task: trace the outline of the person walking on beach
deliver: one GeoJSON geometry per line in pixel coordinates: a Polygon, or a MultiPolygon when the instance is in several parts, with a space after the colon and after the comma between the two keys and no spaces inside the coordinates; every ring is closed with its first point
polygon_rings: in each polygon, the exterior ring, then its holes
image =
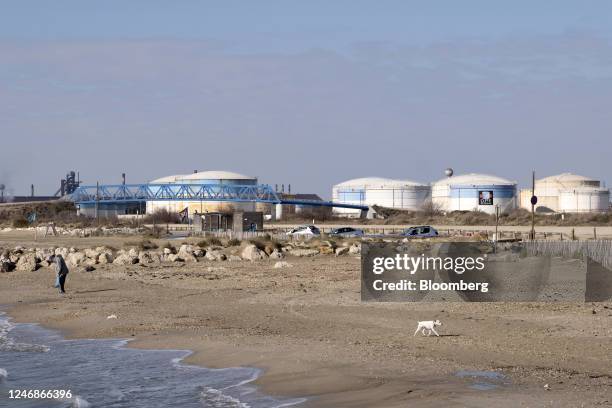
{"type": "Polygon", "coordinates": [[[55,257],[55,267],[57,276],[56,287],[59,286],[60,293],[66,293],[64,288],[66,277],[69,272],[68,268],[62,256],[58,254],[55,257]]]}

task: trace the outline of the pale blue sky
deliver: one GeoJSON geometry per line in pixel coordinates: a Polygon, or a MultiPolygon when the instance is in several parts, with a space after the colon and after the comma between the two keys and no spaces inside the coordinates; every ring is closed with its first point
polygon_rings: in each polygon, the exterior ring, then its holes
{"type": "Polygon", "coordinates": [[[531,167],[543,176],[567,170],[611,181],[612,127],[609,112],[612,101],[612,1],[448,1],[426,2],[396,1],[54,1],[0,1],[0,131],[4,152],[0,167],[0,179],[16,194],[26,194],[32,182],[41,194],[54,192],[60,177],[69,169],[79,170],[85,182],[117,182],[124,170],[132,182],[199,169],[227,169],[258,176],[262,182],[293,184],[294,191],[313,192],[329,197],[332,184],[352,177],[377,176],[432,181],[441,177],[445,167],[452,166],[458,172],[486,172],[527,183],[531,167]]]}

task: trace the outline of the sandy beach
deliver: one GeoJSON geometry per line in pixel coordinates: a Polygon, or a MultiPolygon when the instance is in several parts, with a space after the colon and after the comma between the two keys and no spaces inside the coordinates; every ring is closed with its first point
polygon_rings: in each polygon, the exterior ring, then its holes
{"type": "MultiPolygon", "coordinates": [[[[265,370],[256,383],[267,394],[308,398],[305,407],[414,407],[467,406],[472,407],[609,406],[612,402],[612,303],[466,303],[462,302],[366,303],[360,302],[359,257],[320,255],[306,258],[286,257],[294,267],[275,269],[273,260],[225,262],[203,260],[197,263],[145,265],[98,265],[92,273],[73,267],[66,283],[68,293],[61,297],[52,286],[55,273],[48,267],[32,272],[0,273],[0,302],[17,322],[34,322],[63,331],[69,338],[133,338],[130,347],[186,349],[195,351],[185,362],[211,367],[252,366],[265,370]],[[481,390],[474,386],[477,378],[460,375],[464,371],[492,371],[503,375],[504,380],[494,389],[481,390]],[[440,337],[412,336],[418,320],[441,319],[440,337]],[[113,313],[118,319],[106,319],[113,313]]],[[[61,245],[88,247],[101,244],[120,245],[124,242],[115,238],[62,238],[61,245]]],[[[44,246],[59,245],[49,240],[43,243],[28,242],[24,237],[2,236],[0,246],[44,246]]]]}

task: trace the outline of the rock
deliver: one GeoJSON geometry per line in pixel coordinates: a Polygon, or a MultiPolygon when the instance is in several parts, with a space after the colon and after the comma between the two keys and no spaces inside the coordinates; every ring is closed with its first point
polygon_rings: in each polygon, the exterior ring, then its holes
{"type": "Polygon", "coordinates": [[[197,263],[198,261],[196,257],[192,254],[188,253],[186,253],[182,255],[178,255],[183,259],[184,262],[190,263],[197,263]]]}
{"type": "Polygon", "coordinates": [[[16,271],[25,271],[27,272],[36,271],[39,266],[36,261],[36,256],[33,254],[23,254],[19,259],[16,265],[16,271]]]}
{"type": "Polygon", "coordinates": [[[86,258],[84,262],[83,261],[83,265],[88,266],[93,266],[97,264],[97,259],[94,259],[86,258]]]}
{"type": "Polygon", "coordinates": [[[173,253],[172,249],[168,248],[164,248],[163,250],[163,254],[167,256],[168,255],[174,254],[173,253]]]}
{"type": "Polygon", "coordinates": [[[276,249],[270,254],[269,255],[270,259],[282,259],[285,257],[284,253],[281,252],[276,249]]]}
{"type": "Polygon", "coordinates": [[[84,253],[80,252],[73,252],[69,253],[67,258],[66,261],[67,264],[73,266],[78,266],[82,264],[86,259],[86,257],[84,253]]]}
{"type": "Polygon", "coordinates": [[[232,262],[238,261],[242,261],[242,258],[240,256],[236,255],[231,255],[228,257],[228,261],[234,261],[232,262]]]}
{"type": "Polygon", "coordinates": [[[267,256],[264,252],[260,250],[253,244],[248,244],[242,251],[241,255],[242,259],[248,260],[251,261],[262,260],[266,258],[267,256]]]}
{"type": "Polygon", "coordinates": [[[113,262],[113,255],[107,252],[103,252],[102,254],[101,252],[97,259],[99,264],[108,264],[113,262]]]}
{"type": "Polygon", "coordinates": [[[14,268],[16,267],[15,263],[14,263],[7,259],[3,259],[5,260],[0,261],[0,272],[11,272],[16,269],[14,268]]]}
{"type": "Polygon", "coordinates": [[[272,254],[275,250],[275,248],[274,247],[270,245],[266,245],[264,249],[264,251],[268,256],[272,254]]]}
{"type": "Polygon", "coordinates": [[[184,244],[179,248],[178,254],[180,255],[183,254],[193,254],[194,250],[193,246],[192,245],[184,244]]]}
{"type": "Polygon", "coordinates": [[[130,257],[135,258],[137,258],[139,253],[139,251],[135,248],[130,248],[128,252],[127,253],[130,257]]]}
{"type": "Polygon", "coordinates": [[[169,254],[166,258],[167,261],[170,262],[183,262],[183,258],[182,260],[177,254],[169,254]]]}
{"type": "Polygon", "coordinates": [[[334,248],[330,246],[320,246],[318,249],[321,254],[333,254],[334,252],[334,248]]]}
{"type": "Polygon", "coordinates": [[[84,250],[84,253],[87,258],[93,259],[97,261],[98,258],[101,252],[94,249],[88,248],[84,250]]]}
{"type": "Polygon", "coordinates": [[[60,255],[65,259],[67,258],[69,251],[67,248],[62,247],[55,249],[55,255],[60,255]]]}
{"type": "Polygon", "coordinates": [[[353,255],[357,255],[361,254],[361,245],[353,245],[349,247],[349,253],[353,255]]]}
{"type": "Polygon", "coordinates": [[[294,249],[290,251],[289,250],[290,255],[298,257],[305,257],[314,256],[318,254],[319,254],[319,250],[315,249],[294,249]]]}
{"type": "Polygon", "coordinates": [[[133,257],[126,253],[121,253],[120,255],[116,257],[112,263],[118,265],[130,265],[138,263],[138,257],[133,257]]]}
{"type": "Polygon", "coordinates": [[[54,250],[50,248],[44,249],[38,249],[38,247],[35,251],[36,257],[42,261],[45,260],[50,259],[54,254],[54,250]]]}
{"type": "Polygon", "coordinates": [[[340,248],[336,248],[335,253],[336,256],[341,256],[349,253],[349,247],[338,247],[340,248]]]}
{"type": "Polygon", "coordinates": [[[223,261],[227,259],[226,255],[221,252],[222,251],[216,250],[208,250],[206,253],[206,259],[212,261],[223,261]]]}
{"type": "Polygon", "coordinates": [[[274,264],[274,268],[288,268],[293,267],[293,265],[287,262],[283,261],[279,261],[274,264]]]}
{"type": "Polygon", "coordinates": [[[149,251],[140,251],[138,255],[138,257],[139,263],[144,264],[160,263],[161,261],[160,255],[158,253],[149,251]]]}
{"type": "Polygon", "coordinates": [[[198,248],[193,251],[193,255],[196,257],[204,257],[206,255],[206,251],[202,249],[198,248]]]}
{"type": "Polygon", "coordinates": [[[92,272],[96,270],[96,268],[94,266],[88,265],[86,267],[85,265],[84,271],[87,272],[92,272]]]}

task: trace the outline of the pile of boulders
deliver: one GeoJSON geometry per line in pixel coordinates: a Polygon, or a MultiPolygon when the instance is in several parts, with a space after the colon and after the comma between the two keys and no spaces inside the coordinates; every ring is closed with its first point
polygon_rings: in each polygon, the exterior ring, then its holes
{"type": "Polygon", "coordinates": [[[158,249],[145,249],[134,247],[116,250],[112,248],[104,246],[82,249],[61,247],[57,248],[24,248],[19,246],[12,249],[0,250],[0,272],[25,271],[35,271],[42,267],[52,267],[53,255],[62,255],[69,267],[81,267],[85,270],[94,270],[96,265],[112,264],[117,265],[132,265],[136,264],[151,265],[166,263],[196,263],[202,260],[211,261],[258,261],[267,259],[276,260],[278,265],[286,265],[280,261],[288,255],[295,257],[309,257],[321,254],[332,254],[336,256],[351,255],[360,255],[361,245],[357,243],[346,243],[342,246],[336,247],[333,243],[326,241],[319,243],[314,248],[302,243],[288,243],[281,245],[267,245],[257,244],[244,241],[241,246],[231,250],[227,248],[212,246],[205,248],[188,244],[181,245],[178,249],[168,246],[158,249]]]}
{"type": "MultiPolygon", "coordinates": [[[[88,237],[93,236],[102,236],[125,235],[141,234],[147,231],[144,227],[104,227],[106,226],[96,227],[73,228],[57,226],[55,228],[55,233],[62,236],[88,237]]],[[[25,231],[35,231],[39,234],[44,235],[47,231],[47,226],[36,226],[38,227],[16,228],[12,228],[8,227],[0,229],[0,232],[25,231]]]]}

